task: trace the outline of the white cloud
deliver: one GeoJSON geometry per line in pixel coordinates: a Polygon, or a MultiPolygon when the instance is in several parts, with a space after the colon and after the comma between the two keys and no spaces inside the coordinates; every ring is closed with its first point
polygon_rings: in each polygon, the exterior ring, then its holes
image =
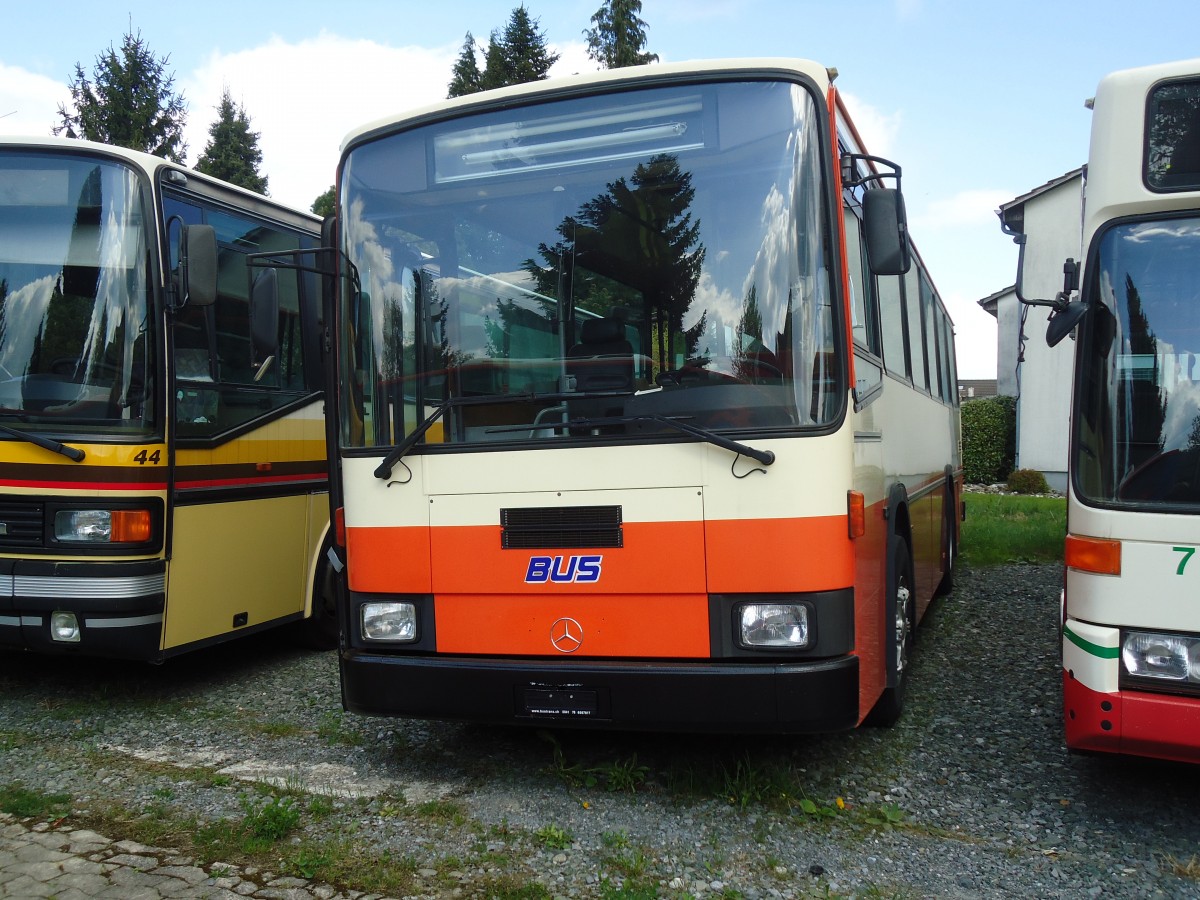
{"type": "Polygon", "coordinates": [[[274,37],[259,47],[230,54],[213,53],[199,69],[178,79],[190,106],[187,125],[188,162],[193,165],[208,144],[209,133],[223,89],[228,88],[232,98],[249,116],[263,154],[262,173],[268,176],[271,196],[290,205],[307,209],[313,200],[333,183],[341,143],[347,132],[376,119],[443,99],[458,48],[389,47],[369,40],[352,40],[324,32],[314,38],[291,44],[274,37]]]}
{"type": "Polygon", "coordinates": [[[57,112],[60,103],[69,103],[70,95],[69,88],[65,83],[15,67],[0,63],[0,133],[12,135],[25,135],[44,136],[52,134],[52,128],[60,121],[57,112]]]}
{"type": "MultiPolygon", "coordinates": [[[[261,172],[268,176],[270,196],[284,203],[305,209],[334,182],[341,142],[349,132],[376,120],[444,100],[461,43],[439,47],[392,47],[367,40],[353,40],[323,31],[317,37],[290,44],[274,36],[261,46],[231,54],[213,53],[198,70],[178,79],[190,106],[186,134],[189,164],[194,165],[208,143],[209,134],[224,87],[249,116],[263,155],[261,172]]],[[[549,47],[561,57],[549,74],[556,76],[595,70],[582,40],[549,47]]]]}
{"type": "Polygon", "coordinates": [[[845,103],[851,119],[865,145],[866,151],[873,155],[886,157],[891,153],[902,125],[902,112],[898,110],[890,114],[882,112],[864,101],[856,95],[846,92],[841,92],[841,97],[845,103]]]}
{"type": "Polygon", "coordinates": [[[1009,190],[987,189],[969,189],[950,196],[931,200],[918,210],[910,198],[908,205],[908,215],[914,228],[926,233],[935,229],[958,228],[965,226],[983,226],[992,231],[999,232],[999,226],[995,211],[1016,194],[1009,190]]]}

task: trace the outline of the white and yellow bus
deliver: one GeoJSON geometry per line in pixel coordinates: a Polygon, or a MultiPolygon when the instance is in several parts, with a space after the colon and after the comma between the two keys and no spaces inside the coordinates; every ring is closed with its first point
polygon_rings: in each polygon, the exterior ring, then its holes
{"type": "Polygon", "coordinates": [[[337,628],[323,549],[329,529],[318,279],[278,258],[272,291],[252,290],[251,254],[318,246],[319,220],[153,156],[79,140],[5,137],[0,138],[0,647],[156,661],[221,640],[294,621],[308,640],[328,645],[337,628]]]}
{"type": "Polygon", "coordinates": [[[1054,343],[1076,331],[1062,640],[1066,743],[1070,748],[1200,761],[1200,564],[1195,557],[1200,544],[1200,59],[1117,72],[1102,79],[1093,102],[1093,123],[1084,194],[1081,278],[1070,259],[1064,291],[1053,300],[1047,337],[1054,343]]]}
{"type": "Polygon", "coordinates": [[[342,267],[335,325],[337,368],[334,512],[345,579],[340,664],[345,707],[369,714],[628,729],[802,732],[854,727],[871,713],[883,723],[900,715],[916,625],[938,587],[948,582],[959,535],[960,450],[952,324],[905,231],[899,167],[866,154],[825,67],[797,60],[748,60],[629,68],[477,94],[367,126],[346,139],[338,173],[337,228],[342,267]]]}

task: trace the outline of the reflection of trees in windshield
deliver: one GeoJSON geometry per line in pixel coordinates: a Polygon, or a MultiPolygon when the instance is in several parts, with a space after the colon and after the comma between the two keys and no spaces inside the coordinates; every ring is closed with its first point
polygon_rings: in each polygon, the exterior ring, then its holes
{"type": "Polygon", "coordinates": [[[699,242],[700,224],[689,211],[695,195],[691,173],[682,171],[674,154],[660,154],[637,166],[630,179],[622,177],[608,184],[604,192],[582,204],[575,215],[565,217],[556,229],[560,239],[552,245],[543,243],[537,249],[544,263],[531,259],[523,265],[541,294],[571,298],[577,308],[605,316],[615,307],[632,306],[644,308],[649,315],[657,362],[664,366],[677,351],[689,357],[695,354],[705,321],[704,315],[688,330],[682,324],[695,296],[707,251],[699,242]],[[641,297],[629,297],[630,288],[641,297]]]}
{"type": "Polygon", "coordinates": [[[1146,442],[1153,442],[1156,450],[1162,450],[1162,428],[1165,417],[1166,399],[1163,395],[1159,373],[1158,340],[1144,312],[1140,293],[1131,276],[1126,273],[1125,282],[1126,306],[1128,313],[1128,352],[1132,360],[1143,364],[1129,372],[1132,377],[1122,380],[1122,394],[1118,399],[1118,409],[1130,418],[1122,426],[1126,434],[1136,434],[1146,442]]]}
{"type": "Polygon", "coordinates": [[[1190,188],[1200,184],[1200,81],[1164,85],[1155,89],[1150,104],[1148,138],[1147,173],[1151,184],[1160,187],[1190,188]]]}

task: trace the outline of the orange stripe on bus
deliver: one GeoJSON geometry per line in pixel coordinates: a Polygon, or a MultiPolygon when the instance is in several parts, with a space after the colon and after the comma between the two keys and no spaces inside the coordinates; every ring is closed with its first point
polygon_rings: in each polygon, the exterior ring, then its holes
{"type": "Polygon", "coordinates": [[[563,596],[537,597],[525,595],[437,595],[435,602],[437,652],[529,656],[576,657],[608,657],[707,658],[710,654],[707,596],[682,594],[563,596]]]}
{"type": "Polygon", "coordinates": [[[540,594],[554,588],[553,584],[525,584],[531,556],[562,558],[561,572],[572,557],[602,556],[600,578],[594,583],[573,582],[568,589],[574,594],[660,593],[705,592],[703,527],[701,522],[624,523],[622,548],[569,548],[501,549],[501,526],[461,526],[432,528],[431,545],[434,594],[457,593],[540,594]]]}
{"type": "Polygon", "coordinates": [[[704,523],[707,549],[708,590],[713,593],[731,593],[829,590],[847,587],[854,584],[854,556],[846,515],[785,519],[734,520],[711,520],[704,523]]]}
{"type": "Polygon", "coordinates": [[[502,550],[500,525],[472,526],[346,528],[351,590],[373,592],[460,594],[540,594],[555,585],[525,583],[531,556],[562,557],[565,567],[571,557],[602,555],[601,576],[593,583],[574,582],[569,586],[572,595],[608,594],[733,593],[830,590],[853,585],[854,556],[845,515],[793,519],[755,519],[623,524],[623,547],[502,550]]]}
{"type": "Polygon", "coordinates": [[[427,526],[410,527],[359,527],[346,529],[346,541],[348,585],[352,591],[429,594],[433,590],[430,568],[430,533],[427,526]]]}

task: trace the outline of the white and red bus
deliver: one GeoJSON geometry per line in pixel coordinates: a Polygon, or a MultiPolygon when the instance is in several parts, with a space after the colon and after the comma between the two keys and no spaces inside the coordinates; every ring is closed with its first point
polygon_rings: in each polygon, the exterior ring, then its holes
{"type": "Polygon", "coordinates": [[[1055,299],[1047,337],[1054,343],[1076,330],[1076,356],[1072,416],[1062,640],[1066,743],[1070,748],[1200,761],[1200,560],[1195,559],[1200,543],[1200,59],[1117,72],[1102,79],[1095,96],[1083,212],[1083,260],[1078,299],[1072,260],[1063,293],[1055,299]]]}
{"type": "Polygon", "coordinates": [[[477,94],[369,125],[346,139],[338,173],[336,221],[341,262],[334,340],[338,381],[333,490],[345,589],[340,663],[345,707],[364,714],[631,729],[799,732],[840,729],[900,715],[916,623],[951,573],[960,523],[960,443],[952,324],[906,234],[898,166],[867,155],[824,66],[799,60],[745,60],[629,68],[477,94]]]}

